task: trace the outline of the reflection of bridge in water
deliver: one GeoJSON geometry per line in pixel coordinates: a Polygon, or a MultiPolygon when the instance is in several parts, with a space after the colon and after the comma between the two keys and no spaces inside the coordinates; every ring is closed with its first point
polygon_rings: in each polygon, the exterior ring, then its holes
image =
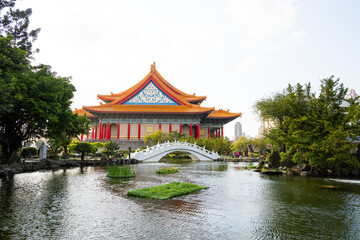
{"type": "Polygon", "coordinates": [[[208,150],[204,147],[197,146],[196,143],[192,144],[192,143],[183,142],[179,142],[175,141],[176,142],[168,142],[156,145],[149,148],[149,147],[141,151],[135,152],[132,157],[133,158],[139,161],[159,161],[163,157],[168,154],[177,151],[188,153],[192,160],[215,160],[220,158],[220,154],[208,150]]]}

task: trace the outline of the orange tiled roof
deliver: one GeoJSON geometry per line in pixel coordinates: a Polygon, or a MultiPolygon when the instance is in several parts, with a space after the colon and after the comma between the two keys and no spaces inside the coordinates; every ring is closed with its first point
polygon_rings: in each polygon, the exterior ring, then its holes
{"type": "Polygon", "coordinates": [[[197,106],[177,105],[125,105],[107,104],[103,104],[99,106],[94,106],[84,107],[87,111],[101,113],[154,113],[181,114],[208,113],[212,112],[215,108],[209,108],[197,106]]]}
{"type": "Polygon", "coordinates": [[[151,76],[155,77],[157,81],[162,83],[164,85],[169,89],[171,90],[173,95],[177,95],[183,97],[186,101],[191,102],[198,102],[202,101],[206,99],[206,96],[195,96],[195,94],[191,95],[183,92],[176,88],[164,79],[156,69],[155,66],[155,62],[152,66],[151,64],[151,69],[149,74],[145,76],[145,78],[137,84],[127,90],[120,93],[115,94],[111,93],[110,95],[98,95],[97,97],[105,101],[113,101],[122,96],[132,91],[142,85],[141,83],[145,80],[145,81],[151,76]]]}
{"type": "Polygon", "coordinates": [[[242,113],[230,113],[229,110],[225,111],[226,110],[218,109],[220,110],[215,110],[206,117],[207,118],[215,118],[219,119],[234,118],[241,117],[242,113]]]}
{"type": "Polygon", "coordinates": [[[76,107],[74,112],[73,110],[73,114],[78,114],[80,116],[84,116],[86,113],[86,117],[96,117],[96,116],[88,112],[83,109],[77,109],[76,107]]]}

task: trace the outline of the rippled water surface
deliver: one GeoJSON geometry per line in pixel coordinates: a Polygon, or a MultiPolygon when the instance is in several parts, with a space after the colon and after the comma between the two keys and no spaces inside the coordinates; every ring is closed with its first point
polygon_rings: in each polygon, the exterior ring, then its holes
{"type": "Polygon", "coordinates": [[[360,239],[360,180],[350,180],[324,179],[286,176],[267,176],[241,169],[244,163],[195,162],[183,164],[175,164],[179,169],[179,173],[170,175],[158,175],[154,172],[165,163],[143,163],[135,166],[137,177],[128,181],[108,179],[101,168],[79,168],[64,170],[19,174],[9,179],[0,179],[0,239],[360,239]],[[168,183],[172,181],[190,182],[209,187],[194,194],[178,197],[171,200],[149,200],[126,196],[126,191],[168,183]]]}

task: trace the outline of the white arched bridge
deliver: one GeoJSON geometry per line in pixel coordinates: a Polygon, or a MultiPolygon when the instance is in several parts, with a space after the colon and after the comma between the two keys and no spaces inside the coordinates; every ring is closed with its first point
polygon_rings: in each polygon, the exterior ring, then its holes
{"type": "Polygon", "coordinates": [[[149,148],[149,147],[143,150],[135,152],[132,157],[133,158],[139,161],[158,161],[167,154],[177,151],[188,153],[192,160],[215,160],[220,158],[220,154],[208,150],[204,147],[197,146],[196,143],[192,144],[193,143],[181,142],[176,141],[174,142],[168,142],[156,145],[149,148]]]}

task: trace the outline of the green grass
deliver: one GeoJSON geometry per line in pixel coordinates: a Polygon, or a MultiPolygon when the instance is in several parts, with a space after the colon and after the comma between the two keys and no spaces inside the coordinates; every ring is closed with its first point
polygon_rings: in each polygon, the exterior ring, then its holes
{"type": "Polygon", "coordinates": [[[140,197],[154,199],[158,199],[162,200],[184,195],[189,194],[195,192],[199,190],[209,188],[207,187],[201,186],[194,184],[189,183],[171,182],[171,183],[154,187],[140,189],[134,190],[127,192],[127,195],[130,196],[140,197]]]}
{"type": "Polygon", "coordinates": [[[112,178],[125,178],[134,177],[136,176],[135,171],[133,168],[127,165],[119,166],[114,165],[106,167],[106,171],[109,173],[105,176],[112,178]]]}
{"type": "Polygon", "coordinates": [[[246,166],[248,167],[247,168],[248,170],[256,168],[257,166],[250,164],[246,166]]]}
{"type": "Polygon", "coordinates": [[[168,174],[177,173],[178,171],[178,169],[173,166],[169,167],[164,166],[159,169],[155,171],[157,172],[155,173],[160,174],[168,174]]]}

